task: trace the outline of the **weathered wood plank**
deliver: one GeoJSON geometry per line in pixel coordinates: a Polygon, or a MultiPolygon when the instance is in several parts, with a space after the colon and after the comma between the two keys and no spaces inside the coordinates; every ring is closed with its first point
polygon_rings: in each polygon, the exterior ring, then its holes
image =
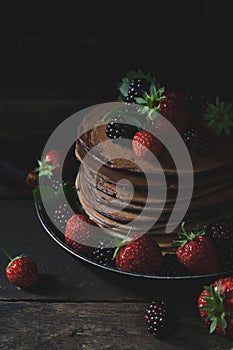
{"type": "Polygon", "coordinates": [[[13,350],[70,349],[86,349],[90,350],[109,349],[131,349],[135,350],[139,349],[154,350],[196,349],[203,350],[209,349],[216,350],[229,350],[230,346],[230,341],[216,334],[210,336],[204,323],[197,317],[191,317],[185,316],[181,317],[178,325],[172,336],[165,340],[157,340],[147,332],[143,317],[146,303],[45,303],[1,302],[0,307],[1,312],[0,325],[1,332],[0,337],[0,349],[9,350],[13,350]]]}

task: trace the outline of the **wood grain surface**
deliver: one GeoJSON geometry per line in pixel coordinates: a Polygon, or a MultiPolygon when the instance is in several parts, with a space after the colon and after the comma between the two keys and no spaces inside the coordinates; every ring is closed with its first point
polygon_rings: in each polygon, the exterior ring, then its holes
{"type": "Polygon", "coordinates": [[[165,340],[159,340],[155,338],[146,331],[145,323],[143,318],[146,305],[145,303],[114,303],[110,302],[88,303],[48,303],[26,302],[0,302],[1,315],[0,324],[1,330],[0,341],[0,349],[10,350],[14,349],[27,350],[31,349],[35,350],[48,349],[85,349],[92,350],[109,349],[113,350],[117,349],[148,350],[156,349],[161,350],[170,349],[229,350],[230,346],[230,342],[224,338],[217,335],[209,336],[205,325],[196,317],[190,317],[183,315],[180,319],[174,332],[170,338],[165,340]]]}

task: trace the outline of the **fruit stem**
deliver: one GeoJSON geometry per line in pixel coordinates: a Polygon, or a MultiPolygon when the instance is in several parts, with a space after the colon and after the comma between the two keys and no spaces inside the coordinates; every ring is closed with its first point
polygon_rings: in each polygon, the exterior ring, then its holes
{"type": "Polygon", "coordinates": [[[0,249],[3,253],[5,255],[9,258],[10,261],[13,260],[11,256],[7,253],[5,249],[3,249],[0,245],[0,249]]]}

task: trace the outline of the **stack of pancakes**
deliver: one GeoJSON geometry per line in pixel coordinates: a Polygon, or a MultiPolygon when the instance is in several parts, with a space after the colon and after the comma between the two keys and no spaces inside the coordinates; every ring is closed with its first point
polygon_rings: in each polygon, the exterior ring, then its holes
{"type": "MultiPolygon", "coordinates": [[[[130,225],[133,231],[144,232],[144,228],[149,227],[149,233],[153,235],[164,252],[173,250],[172,243],[180,231],[179,224],[172,232],[166,233],[166,227],[176,202],[179,184],[176,166],[166,148],[158,158],[159,163],[144,159],[139,163],[134,155],[131,144],[131,139],[126,142],[116,142],[108,138],[105,132],[106,125],[101,122],[101,118],[106,111],[104,106],[100,106],[93,109],[84,119],[79,129],[79,135],[76,145],[76,155],[81,164],[76,183],[79,199],[86,213],[101,227],[110,228],[113,232],[127,234],[130,225]]],[[[222,137],[211,154],[205,157],[198,157],[190,154],[193,166],[194,185],[192,197],[187,212],[183,208],[186,202],[185,196],[179,201],[176,210],[184,213],[183,221],[187,222],[187,228],[201,227],[219,218],[230,218],[233,213],[233,138],[227,137],[222,137]]],[[[178,171],[182,174],[182,169],[178,171]]]]}

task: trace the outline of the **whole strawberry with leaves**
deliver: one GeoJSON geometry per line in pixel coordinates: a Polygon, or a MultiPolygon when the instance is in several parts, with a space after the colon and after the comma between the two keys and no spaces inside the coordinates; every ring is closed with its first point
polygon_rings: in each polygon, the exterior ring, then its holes
{"type": "Polygon", "coordinates": [[[51,179],[54,174],[55,169],[60,168],[61,166],[61,162],[62,156],[60,151],[56,150],[51,150],[47,152],[45,156],[42,160],[38,160],[38,167],[33,171],[37,173],[38,173],[39,176],[45,176],[49,179],[51,179]]]}
{"type": "Polygon", "coordinates": [[[158,244],[155,239],[150,236],[146,234],[140,237],[134,233],[129,236],[129,242],[124,245],[119,249],[117,248],[114,256],[116,259],[116,265],[118,269],[129,272],[143,274],[156,274],[160,272],[162,263],[162,256],[160,248],[158,244]]]}
{"type": "Polygon", "coordinates": [[[209,327],[209,332],[211,333],[216,332],[227,338],[233,338],[233,276],[229,276],[231,277],[221,278],[217,280],[212,284],[208,286],[205,286],[198,299],[198,307],[200,314],[201,318],[206,322],[209,327]]]}
{"type": "Polygon", "coordinates": [[[215,103],[208,103],[205,111],[202,115],[202,124],[208,128],[209,132],[214,136],[218,137],[224,135],[230,135],[232,127],[233,127],[233,105],[230,101],[230,103],[225,103],[222,101],[217,97],[216,98],[215,103]]]}
{"type": "Polygon", "coordinates": [[[9,258],[9,262],[6,268],[6,276],[9,281],[16,286],[20,288],[31,288],[36,286],[38,282],[39,276],[38,269],[37,265],[32,259],[25,255],[20,255],[13,258],[2,248],[0,248],[1,251],[9,258]]]}
{"type": "Polygon", "coordinates": [[[197,226],[194,231],[186,232],[185,227],[184,221],[181,226],[182,231],[179,235],[180,239],[174,242],[174,246],[178,246],[176,251],[177,257],[181,264],[187,269],[194,274],[200,275],[203,274],[208,274],[217,273],[220,268],[218,253],[214,243],[204,229],[199,229],[197,226]]]}
{"type": "Polygon", "coordinates": [[[145,92],[143,93],[143,97],[136,98],[136,102],[143,107],[138,110],[142,113],[147,114],[147,118],[156,128],[157,126],[156,122],[158,118],[158,112],[165,118],[176,128],[179,133],[183,133],[187,127],[188,119],[188,113],[186,105],[182,94],[178,92],[174,91],[165,91],[165,87],[161,87],[157,88],[153,83],[150,86],[149,93],[145,92]]]}

